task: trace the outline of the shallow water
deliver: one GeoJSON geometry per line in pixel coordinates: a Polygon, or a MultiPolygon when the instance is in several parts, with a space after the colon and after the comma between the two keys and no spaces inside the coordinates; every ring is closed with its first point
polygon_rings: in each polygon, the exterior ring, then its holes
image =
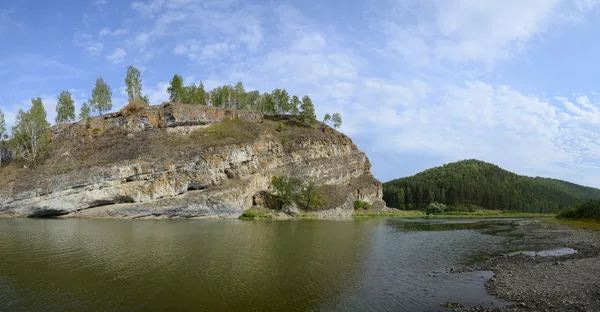
{"type": "Polygon", "coordinates": [[[562,256],[574,254],[578,252],[578,251],[572,248],[568,248],[564,247],[566,248],[559,248],[546,250],[532,251],[520,251],[512,252],[507,254],[508,256],[523,255],[535,257],[560,257],[562,256]]]}
{"type": "Polygon", "coordinates": [[[497,234],[508,232],[514,224],[509,220],[414,220],[369,218],[353,220],[335,221],[301,220],[297,221],[220,221],[86,220],[18,219],[0,220],[0,311],[115,311],[162,310],[195,311],[203,310],[368,311],[450,311],[439,306],[442,302],[457,302],[470,306],[494,306],[502,304],[486,293],[483,282],[492,275],[489,271],[455,274],[443,273],[450,267],[503,252],[505,236],[497,234]]]}

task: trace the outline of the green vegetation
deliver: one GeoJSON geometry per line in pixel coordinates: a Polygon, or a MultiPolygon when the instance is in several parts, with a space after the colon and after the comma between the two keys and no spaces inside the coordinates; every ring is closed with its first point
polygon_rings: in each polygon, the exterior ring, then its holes
{"type": "Polygon", "coordinates": [[[389,207],[410,210],[426,210],[430,204],[435,202],[451,206],[464,206],[475,205],[485,209],[517,211],[527,213],[554,213],[564,209],[582,200],[593,199],[600,199],[600,190],[554,179],[522,176],[506,171],[495,165],[476,160],[465,160],[429,169],[410,177],[402,178],[384,183],[384,199],[389,207]]]}
{"type": "Polygon", "coordinates": [[[360,200],[356,200],[354,203],[354,209],[357,210],[370,210],[372,205],[364,201],[360,200]]]}
{"type": "Polygon", "coordinates": [[[147,95],[142,96],[142,81],[140,77],[140,72],[137,68],[133,66],[129,66],[127,70],[127,74],[125,80],[126,86],[126,90],[130,103],[135,100],[140,101],[148,106],[149,102],[147,95]]]}
{"type": "Polygon", "coordinates": [[[246,220],[252,220],[260,218],[265,218],[269,216],[269,210],[265,208],[261,208],[253,207],[243,212],[239,219],[246,220]]]}
{"type": "Polygon", "coordinates": [[[12,129],[12,141],[20,156],[24,160],[35,166],[46,156],[49,151],[51,146],[48,132],[49,124],[46,120],[46,112],[40,97],[32,99],[32,106],[26,113],[21,109],[18,113],[15,126],[12,129]]]}
{"type": "Polygon", "coordinates": [[[96,112],[102,114],[111,110],[112,108],[112,91],[109,85],[104,81],[102,77],[99,77],[96,81],[95,87],[92,91],[92,97],[89,103],[91,109],[96,112]]]}
{"type": "Polygon", "coordinates": [[[325,115],[323,121],[323,123],[329,124],[327,123],[333,122],[333,128],[336,129],[342,126],[342,119],[341,114],[337,113],[332,114],[334,115],[326,114],[325,115]]]}
{"type": "Polygon", "coordinates": [[[76,119],[74,102],[71,93],[65,90],[60,93],[57,99],[57,103],[56,108],[57,116],[55,120],[56,124],[63,124],[71,122],[76,119]]]}
{"type": "Polygon", "coordinates": [[[300,209],[307,211],[314,210],[318,209],[321,205],[322,201],[317,192],[317,187],[313,181],[307,181],[301,186],[298,196],[297,194],[296,202],[300,209]]]}
{"type": "Polygon", "coordinates": [[[90,108],[86,102],[84,102],[81,107],[80,110],[79,119],[82,120],[86,120],[91,117],[90,116],[91,111],[90,108]]]}
{"type": "Polygon", "coordinates": [[[562,211],[558,214],[557,218],[572,219],[583,219],[596,220],[600,221],[600,200],[589,200],[582,203],[578,203],[569,208],[562,211]]]}
{"type": "Polygon", "coordinates": [[[317,188],[313,181],[303,181],[296,178],[285,176],[276,176],[271,179],[269,190],[270,197],[269,202],[272,208],[280,210],[289,205],[295,204],[301,209],[305,211],[316,210],[321,206],[322,200],[317,192],[317,188]]]}
{"type": "Polygon", "coordinates": [[[375,211],[355,211],[353,214],[354,217],[390,217],[413,218],[460,219],[483,218],[513,218],[550,217],[554,217],[554,214],[538,213],[531,213],[511,212],[496,210],[482,210],[470,212],[466,211],[449,211],[438,214],[428,214],[424,211],[416,210],[391,210],[389,211],[383,211],[379,212],[375,211]]]}
{"type": "MultiPolygon", "coordinates": [[[[277,116],[289,115],[296,116],[303,122],[311,123],[316,121],[315,110],[312,101],[308,96],[304,96],[301,102],[298,96],[292,96],[284,89],[276,89],[269,93],[266,92],[261,94],[259,91],[246,91],[241,81],[234,85],[227,85],[219,86],[209,91],[206,91],[202,82],[197,86],[194,84],[187,86],[183,85],[183,78],[179,75],[174,75],[167,90],[170,96],[170,102],[180,102],[186,104],[194,104],[262,112],[266,115],[277,116]]],[[[341,116],[338,116],[340,126],[341,124],[341,116]]]]}

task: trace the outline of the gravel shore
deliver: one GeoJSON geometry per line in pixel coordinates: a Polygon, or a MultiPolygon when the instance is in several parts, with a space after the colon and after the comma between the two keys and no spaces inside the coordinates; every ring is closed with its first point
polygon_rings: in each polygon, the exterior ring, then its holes
{"type": "Polygon", "coordinates": [[[516,250],[531,250],[552,249],[564,247],[576,249],[578,253],[557,257],[548,257],[525,255],[502,255],[491,259],[486,262],[458,269],[462,271],[487,270],[492,271],[496,274],[485,283],[489,293],[499,298],[514,303],[506,307],[499,309],[470,308],[465,311],[600,311],[600,237],[598,231],[582,230],[574,229],[566,225],[552,221],[534,220],[523,220],[511,235],[507,238],[510,246],[516,250]]]}

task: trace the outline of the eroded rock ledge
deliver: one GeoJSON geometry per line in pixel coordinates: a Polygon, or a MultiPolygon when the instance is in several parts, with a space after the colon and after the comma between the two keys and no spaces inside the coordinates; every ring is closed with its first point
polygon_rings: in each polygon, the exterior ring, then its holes
{"type": "Polygon", "coordinates": [[[314,212],[319,216],[350,216],[353,210],[353,202],[358,199],[383,207],[381,183],[373,178],[367,157],[344,135],[320,123],[310,126],[299,123],[292,118],[273,119],[259,113],[210,107],[166,103],[131,114],[120,112],[95,117],[89,120],[53,128],[53,143],[55,147],[47,161],[34,170],[15,163],[0,168],[0,217],[38,217],[62,215],[74,217],[151,218],[236,217],[254,204],[253,197],[266,190],[272,176],[282,174],[313,180],[327,194],[322,211],[314,212]]]}

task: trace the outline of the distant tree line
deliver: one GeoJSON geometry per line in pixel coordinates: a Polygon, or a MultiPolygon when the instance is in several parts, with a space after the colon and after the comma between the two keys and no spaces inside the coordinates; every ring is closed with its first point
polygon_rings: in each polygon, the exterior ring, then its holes
{"type": "Polygon", "coordinates": [[[577,203],[571,207],[560,212],[557,218],[578,219],[585,219],[596,220],[600,221],[600,200],[589,200],[582,203],[577,203]]]}
{"type": "Polygon", "coordinates": [[[559,180],[522,176],[509,172],[491,164],[475,160],[467,160],[430,169],[413,176],[384,183],[383,192],[383,198],[389,207],[410,210],[415,209],[426,210],[430,203],[441,203],[447,205],[475,205],[488,209],[508,210],[526,212],[555,212],[565,209],[579,201],[594,198],[600,198],[600,190],[582,186],[559,180]]]}

